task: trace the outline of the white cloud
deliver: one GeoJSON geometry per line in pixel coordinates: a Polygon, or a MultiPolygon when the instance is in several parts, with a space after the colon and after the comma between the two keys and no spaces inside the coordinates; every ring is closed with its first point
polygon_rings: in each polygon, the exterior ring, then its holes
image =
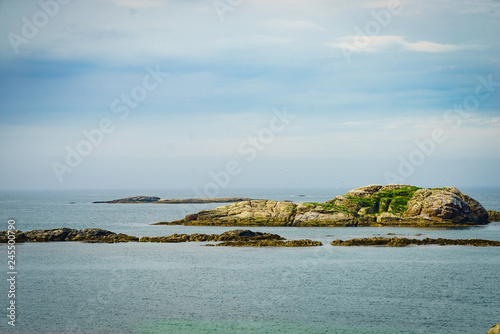
{"type": "Polygon", "coordinates": [[[429,52],[433,53],[459,51],[457,50],[477,48],[479,46],[469,45],[458,45],[439,43],[428,41],[408,42],[405,36],[393,35],[371,36],[354,36],[344,36],[339,38],[339,42],[328,44],[332,47],[340,47],[359,52],[380,52],[397,49],[398,50],[406,50],[420,52],[429,52]]]}
{"type": "Polygon", "coordinates": [[[443,44],[426,41],[421,41],[414,43],[406,42],[406,40],[403,44],[407,49],[420,52],[448,52],[460,50],[468,47],[469,46],[464,46],[448,44],[443,44]]]}

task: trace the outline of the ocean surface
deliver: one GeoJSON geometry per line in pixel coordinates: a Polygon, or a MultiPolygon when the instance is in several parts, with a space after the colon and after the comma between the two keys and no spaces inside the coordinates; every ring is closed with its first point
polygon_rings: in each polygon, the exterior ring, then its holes
{"type": "MultiPolygon", "coordinates": [[[[308,238],[324,242],[322,247],[306,248],[244,248],[204,247],[202,243],[158,244],[150,243],[90,244],[74,242],[16,244],[16,327],[8,325],[7,246],[0,245],[1,260],[0,291],[0,333],[325,333],[485,333],[493,325],[500,322],[500,247],[424,246],[401,248],[367,247],[331,247],[331,240],[383,235],[390,233],[408,237],[479,238],[500,241],[500,222],[494,222],[485,226],[454,229],[381,227],[325,228],[271,227],[249,229],[279,234],[290,239],[308,238]]],[[[152,190],[135,189],[131,190],[23,191],[0,191],[0,230],[7,230],[8,219],[15,219],[18,230],[61,228],[100,228],[136,236],[156,236],[177,233],[222,233],[234,227],[151,226],[154,222],[181,219],[187,214],[222,205],[120,204],[91,204],[96,201],[139,195],[179,198],[195,197],[190,189],[164,189],[152,190]]],[[[265,199],[324,202],[350,189],[224,189],[220,196],[240,196],[265,199]]],[[[461,191],[480,201],[486,209],[500,211],[500,188],[462,188],[461,191]]]]}

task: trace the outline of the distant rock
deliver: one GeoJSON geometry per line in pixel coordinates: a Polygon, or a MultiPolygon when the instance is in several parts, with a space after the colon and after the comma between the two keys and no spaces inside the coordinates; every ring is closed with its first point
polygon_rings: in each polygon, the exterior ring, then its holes
{"type": "Polygon", "coordinates": [[[156,224],[209,225],[236,226],[447,226],[479,225],[488,223],[488,212],[477,201],[462,193],[454,187],[436,188],[430,189],[400,184],[391,184],[386,186],[372,185],[355,189],[324,203],[305,202],[296,204],[292,202],[267,200],[247,200],[209,210],[188,215],[183,219],[171,222],[161,222],[156,224]]]}
{"type": "Polygon", "coordinates": [[[92,203],[97,204],[105,204],[128,203],[145,203],[168,204],[197,204],[220,203],[230,203],[242,201],[246,201],[250,200],[249,198],[239,197],[213,198],[199,198],[177,199],[161,199],[160,197],[144,196],[133,196],[135,197],[130,197],[108,201],[97,201],[92,203]]]}
{"type": "Polygon", "coordinates": [[[132,196],[134,197],[130,197],[119,199],[108,201],[97,201],[92,203],[100,204],[105,203],[105,204],[124,203],[152,203],[160,201],[160,197],[146,196],[132,196]]]}
{"type": "Polygon", "coordinates": [[[500,323],[497,324],[490,329],[489,330],[486,334],[500,334],[500,323]]]}

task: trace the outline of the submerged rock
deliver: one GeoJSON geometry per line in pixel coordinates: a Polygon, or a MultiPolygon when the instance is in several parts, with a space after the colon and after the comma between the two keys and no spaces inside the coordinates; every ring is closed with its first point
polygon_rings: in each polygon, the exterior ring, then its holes
{"type": "Polygon", "coordinates": [[[400,184],[391,184],[386,186],[372,185],[348,191],[345,196],[338,196],[324,203],[307,202],[298,204],[286,201],[260,200],[248,200],[188,215],[183,219],[171,222],[161,222],[156,224],[209,225],[236,226],[444,226],[449,227],[453,226],[476,225],[488,223],[488,213],[480,203],[452,187],[429,189],[400,184]]]}
{"type": "Polygon", "coordinates": [[[421,239],[416,239],[393,237],[372,237],[368,238],[357,238],[344,241],[339,239],[331,242],[331,246],[378,246],[401,247],[412,245],[451,245],[474,246],[482,247],[489,246],[500,247],[500,241],[495,241],[480,239],[447,239],[441,238],[433,239],[429,238],[421,239]]]}

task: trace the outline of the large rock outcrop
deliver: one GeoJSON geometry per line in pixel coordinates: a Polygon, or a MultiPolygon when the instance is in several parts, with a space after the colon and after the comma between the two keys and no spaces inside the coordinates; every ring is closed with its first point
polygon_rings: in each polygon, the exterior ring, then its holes
{"type": "Polygon", "coordinates": [[[488,213],[481,204],[453,187],[427,189],[401,184],[391,184],[386,186],[372,185],[352,190],[325,203],[296,203],[284,201],[262,200],[254,200],[244,201],[188,215],[183,219],[172,222],[162,222],[158,224],[209,225],[240,226],[369,226],[457,226],[486,224],[488,220],[488,213]]]}
{"type": "Polygon", "coordinates": [[[453,220],[455,222],[483,222],[488,220],[488,212],[475,200],[466,195],[462,194],[459,190],[453,187],[449,187],[441,189],[418,189],[408,203],[408,207],[404,214],[405,217],[413,217],[415,216],[453,220]]]}

